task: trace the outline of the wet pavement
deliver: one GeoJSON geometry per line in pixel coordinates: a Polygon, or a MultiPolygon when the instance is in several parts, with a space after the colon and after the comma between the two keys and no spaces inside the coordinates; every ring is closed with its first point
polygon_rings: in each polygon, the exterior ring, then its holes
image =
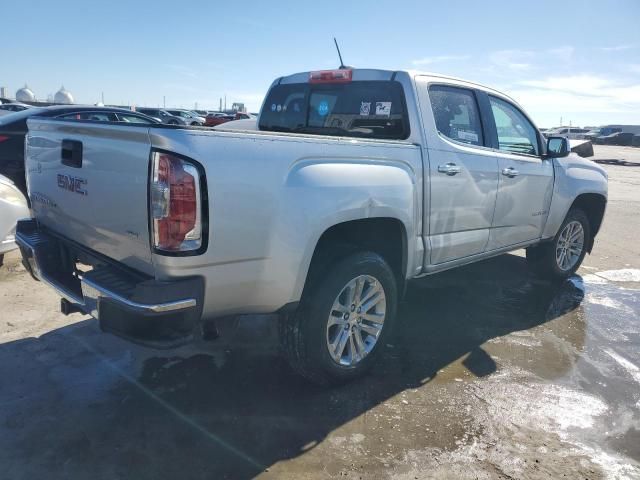
{"type": "MultiPolygon", "coordinates": [[[[58,298],[44,287],[29,280],[12,255],[0,276],[0,479],[108,479],[387,478],[400,479],[433,478],[469,479],[538,478],[640,478],[640,268],[636,243],[621,252],[606,245],[632,227],[618,221],[627,214],[619,209],[640,199],[621,187],[610,202],[605,231],[579,274],[558,286],[532,277],[521,255],[508,255],[439,275],[413,285],[400,311],[400,321],[381,362],[368,377],[339,388],[323,389],[308,385],[293,374],[279,356],[271,317],[246,317],[240,322],[236,334],[222,343],[205,343],[162,352],[137,347],[99,331],[95,321],[79,316],[63,317],[55,312],[58,298]]],[[[621,166],[611,166],[612,184],[635,182],[621,166]]]]}

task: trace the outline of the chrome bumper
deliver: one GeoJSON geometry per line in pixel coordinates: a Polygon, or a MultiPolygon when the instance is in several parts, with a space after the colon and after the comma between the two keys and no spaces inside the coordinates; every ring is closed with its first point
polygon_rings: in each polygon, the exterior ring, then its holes
{"type": "Polygon", "coordinates": [[[161,282],[139,273],[128,271],[113,261],[104,258],[69,240],[39,228],[35,220],[25,220],[18,222],[16,241],[21,251],[24,265],[34,278],[50,286],[62,297],[72,304],[73,310],[84,312],[99,320],[103,329],[137,342],[160,347],[183,343],[190,338],[201,314],[203,293],[203,280],[199,278],[180,279],[172,282],[161,282]],[[76,271],[74,259],[80,252],[85,256],[96,256],[96,268],[85,273],[76,271]]]}

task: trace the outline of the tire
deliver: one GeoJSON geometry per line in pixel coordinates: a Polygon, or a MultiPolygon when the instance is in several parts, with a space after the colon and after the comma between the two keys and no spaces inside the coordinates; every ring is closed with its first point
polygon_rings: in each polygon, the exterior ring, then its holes
{"type": "Polygon", "coordinates": [[[4,266],[3,265],[4,259],[4,254],[0,254],[0,267],[4,266]]]}
{"type": "Polygon", "coordinates": [[[534,272],[544,278],[555,280],[562,280],[574,274],[580,266],[586,254],[591,241],[591,233],[589,220],[585,212],[578,208],[571,208],[553,240],[537,246],[528,248],[526,252],[527,261],[534,272]],[[565,255],[556,253],[566,244],[565,236],[572,233],[580,238],[579,229],[575,226],[579,224],[582,231],[582,242],[579,253],[576,257],[575,243],[573,248],[565,249],[565,255]],[[569,252],[575,252],[570,256],[569,252]]]}
{"type": "Polygon", "coordinates": [[[345,383],[365,374],[379,357],[393,326],[396,314],[398,296],[396,279],[390,267],[380,255],[372,252],[359,252],[350,255],[332,265],[322,277],[318,278],[309,285],[296,312],[280,318],[280,338],[284,353],[293,370],[314,383],[324,385],[345,383]],[[351,303],[351,293],[356,293],[359,287],[361,292],[359,299],[351,303]],[[367,311],[352,307],[361,302],[367,311]],[[330,353],[330,344],[336,346],[334,356],[330,353]],[[370,333],[378,331],[377,336],[370,333]],[[337,305],[341,310],[334,309],[337,305]]]}

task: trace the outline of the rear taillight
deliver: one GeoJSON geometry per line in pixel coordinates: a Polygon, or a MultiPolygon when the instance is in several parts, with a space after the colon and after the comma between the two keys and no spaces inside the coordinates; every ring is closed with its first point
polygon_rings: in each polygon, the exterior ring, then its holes
{"type": "Polygon", "coordinates": [[[347,83],[352,81],[352,69],[340,69],[338,70],[327,70],[310,72],[309,79],[309,83],[315,84],[320,83],[347,83]]]}
{"type": "Polygon", "coordinates": [[[9,139],[11,137],[4,135],[0,135],[0,142],[3,142],[9,139]]]}
{"type": "Polygon", "coordinates": [[[152,152],[152,168],[150,182],[150,211],[153,247],[158,250],[169,252],[186,252],[200,249],[203,245],[202,220],[202,198],[200,173],[194,164],[180,157],[165,152],[152,152]]]}

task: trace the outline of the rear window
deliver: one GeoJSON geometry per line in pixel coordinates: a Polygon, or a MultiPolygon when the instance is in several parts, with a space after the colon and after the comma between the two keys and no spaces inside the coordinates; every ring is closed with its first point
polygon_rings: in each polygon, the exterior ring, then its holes
{"type": "Polygon", "coordinates": [[[311,84],[305,83],[277,85],[270,90],[260,116],[259,130],[263,130],[384,139],[406,139],[409,135],[409,126],[405,99],[400,83],[393,81],[355,81],[350,83],[336,84],[311,84]]]}

